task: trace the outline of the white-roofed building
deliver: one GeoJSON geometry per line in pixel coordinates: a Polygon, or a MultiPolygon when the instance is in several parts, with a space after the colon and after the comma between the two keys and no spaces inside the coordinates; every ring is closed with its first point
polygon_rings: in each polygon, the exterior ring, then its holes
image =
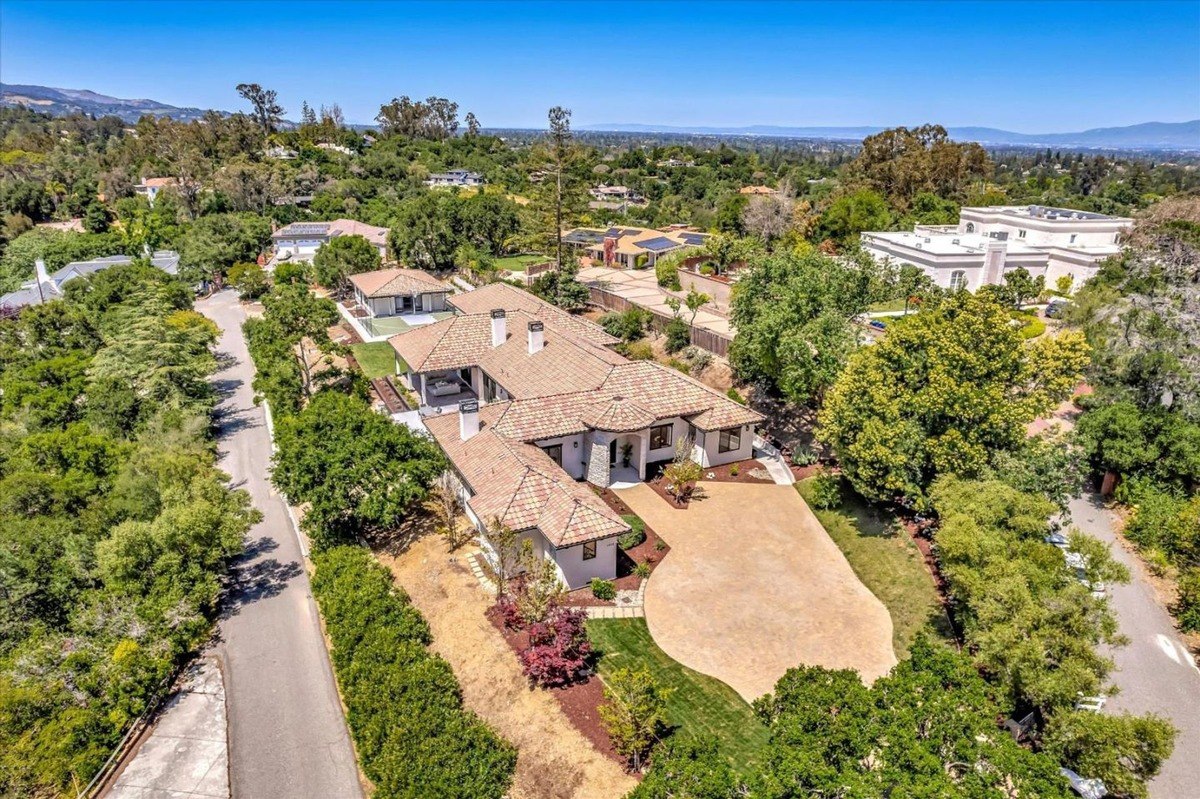
{"type": "Polygon", "coordinates": [[[1034,277],[1042,276],[1052,288],[1061,277],[1069,275],[1075,288],[1094,276],[1101,261],[1119,252],[1121,237],[1133,226],[1133,219],[1075,210],[1032,205],[1022,206],[962,207],[958,224],[943,226],[917,225],[912,232],[865,232],[861,234],[862,247],[879,261],[919,266],[939,287],[975,290],[984,285],[1003,283],[1003,273],[1022,266],[1034,277]]]}

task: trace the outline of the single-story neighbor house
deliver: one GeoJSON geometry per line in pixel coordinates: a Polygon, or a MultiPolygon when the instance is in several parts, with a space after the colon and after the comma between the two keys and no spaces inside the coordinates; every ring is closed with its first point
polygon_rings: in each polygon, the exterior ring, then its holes
{"type": "Polygon", "coordinates": [[[453,169],[443,173],[432,173],[424,184],[433,187],[471,187],[484,185],[485,180],[482,174],[462,169],[453,169]]]}
{"type": "Polygon", "coordinates": [[[381,258],[387,258],[387,242],[388,228],[372,226],[358,221],[346,219],[338,219],[327,222],[297,222],[286,225],[272,233],[272,240],[276,251],[273,261],[292,260],[311,261],[317,250],[324,244],[339,236],[357,235],[367,239],[378,251],[381,258]]]}
{"type": "MultiPolygon", "coordinates": [[[[71,280],[81,277],[86,277],[113,266],[131,263],[134,259],[126,255],[114,255],[83,261],[69,263],[53,273],[48,275],[44,261],[40,259],[35,260],[35,279],[26,282],[21,288],[0,297],[0,309],[8,313],[29,305],[38,305],[63,296],[63,286],[71,280]]],[[[179,253],[172,251],[157,251],[150,254],[150,264],[173,276],[178,273],[179,253]]]]}
{"type": "Polygon", "coordinates": [[[652,267],[659,256],[685,249],[702,247],[709,238],[709,234],[693,230],[681,229],[677,226],[669,226],[659,230],[631,227],[611,227],[607,229],[579,228],[566,232],[563,237],[563,243],[572,247],[576,253],[586,255],[609,266],[618,268],[652,267]]]}
{"type": "Polygon", "coordinates": [[[561,580],[573,590],[595,577],[610,579],[616,575],[616,538],[629,528],[585,483],[604,488],[614,483],[643,481],[682,450],[706,468],[751,458],[754,427],[763,417],[685,374],[649,361],[629,361],[610,347],[618,342],[597,326],[506,284],[493,284],[449,299],[459,315],[390,338],[404,382],[419,395],[426,427],[448,456],[467,514],[481,532],[497,520],[531,540],[535,551],[554,562],[561,580]]]}
{"type": "Polygon", "coordinates": [[[392,268],[352,275],[349,279],[354,289],[356,304],[374,318],[405,314],[438,312],[447,310],[446,299],[452,292],[451,288],[425,271],[417,269],[392,268]]]}

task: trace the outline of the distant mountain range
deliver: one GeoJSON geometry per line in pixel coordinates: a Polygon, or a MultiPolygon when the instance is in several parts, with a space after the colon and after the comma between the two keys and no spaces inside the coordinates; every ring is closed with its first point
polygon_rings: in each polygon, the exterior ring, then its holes
{"type": "Polygon", "coordinates": [[[177,120],[188,121],[202,118],[207,110],[193,107],[178,107],[148,99],[121,99],[86,90],[65,89],[32,85],[0,84],[0,106],[21,106],[57,116],[66,116],[78,113],[90,114],[98,117],[107,115],[116,116],[128,123],[135,123],[144,115],[167,116],[177,120]]]}
{"type": "MultiPolygon", "coordinates": [[[[1027,134],[986,127],[952,127],[947,130],[954,140],[976,141],[989,146],[1033,146],[1111,149],[1200,150],[1200,119],[1175,123],[1152,122],[1122,127],[1098,128],[1078,132],[1027,134]]],[[[206,113],[205,109],[175,106],[148,99],[123,99],[84,90],[0,83],[0,106],[22,106],[59,116],[81,113],[97,116],[112,115],[132,124],[144,115],[166,116],[183,121],[199,119],[206,113]]],[[[679,126],[631,123],[604,123],[581,126],[579,130],[596,131],[802,138],[858,141],[882,130],[885,126],[814,127],[758,125],[746,126],[679,126]]]]}
{"type": "MultiPolygon", "coordinates": [[[[986,127],[948,127],[947,131],[953,140],[973,141],[992,146],[1021,146],[1074,147],[1111,149],[1200,150],[1200,119],[1190,121],[1174,123],[1152,122],[1122,127],[1098,128],[1078,132],[1027,134],[986,127]]],[[[808,139],[859,140],[885,129],[881,126],[835,127],[800,127],[757,125],[740,127],[700,126],[693,127],[628,123],[602,123],[582,126],[580,130],[597,131],[803,138],[808,139]]]]}

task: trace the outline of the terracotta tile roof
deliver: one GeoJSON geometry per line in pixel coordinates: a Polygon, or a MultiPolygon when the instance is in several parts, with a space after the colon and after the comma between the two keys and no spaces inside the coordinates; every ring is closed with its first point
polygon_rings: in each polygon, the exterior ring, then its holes
{"type": "Polygon", "coordinates": [[[507,316],[508,339],[501,346],[488,349],[480,358],[478,365],[509,392],[513,399],[541,397],[593,389],[602,382],[616,364],[625,360],[622,356],[605,348],[588,345],[562,333],[551,323],[545,323],[544,346],[532,355],[528,351],[528,324],[535,320],[520,311],[507,316]]]}
{"type": "Polygon", "coordinates": [[[451,288],[423,270],[417,269],[392,268],[350,275],[349,281],[368,297],[380,297],[423,292],[450,292],[451,288]]]}
{"type": "Polygon", "coordinates": [[[615,395],[590,399],[582,409],[581,419],[589,428],[612,432],[628,432],[644,429],[657,421],[659,417],[654,413],[623,396],[615,395]]]}
{"type": "Polygon", "coordinates": [[[145,178],[140,185],[149,188],[162,188],[175,185],[177,179],[170,177],[152,177],[148,178],[145,178]]]}
{"type": "Polygon", "coordinates": [[[432,372],[463,368],[477,364],[491,347],[491,321],[488,315],[471,315],[467,316],[453,316],[425,326],[414,328],[390,338],[389,343],[414,372],[432,372]]]}
{"type": "Polygon", "coordinates": [[[571,314],[523,290],[505,283],[493,283],[474,290],[449,297],[447,302],[465,314],[483,314],[500,307],[510,312],[523,311],[535,318],[550,324],[578,338],[600,345],[612,345],[618,343],[618,339],[608,334],[599,326],[589,320],[571,314]]]}
{"type": "Polygon", "coordinates": [[[763,416],[729,399],[713,389],[680,372],[649,361],[632,361],[615,367],[599,390],[614,396],[634,397],[639,406],[661,418],[684,415],[696,427],[703,430],[713,430],[762,421],[763,416]]]}
{"type": "Polygon", "coordinates": [[[576,482],[539,448],[498,435],[494,427],[495,420],[505,409],[505,403],[494,403],[479,409],[480,431],[466,441],[461,440],[458,413],[429,417],[425,424],[443,449],[473,494],[466,503],[486,525],[496,519],[516,531],[538,528],[556,548],[623,534],[630,527],[585,485],[576,482]]]}
{"type": "Polygon", "coordinates": [[[336,219],[331,222],[330,233],[334,235],[360,235],[376,246],[385,246],[387,242],[388,228],[369,225],[355,220],[345,219],[336,219]]]}

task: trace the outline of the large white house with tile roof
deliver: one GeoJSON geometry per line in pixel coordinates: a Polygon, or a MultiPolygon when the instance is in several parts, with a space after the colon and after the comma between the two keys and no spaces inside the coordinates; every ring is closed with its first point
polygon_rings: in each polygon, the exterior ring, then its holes
{"type": "Polygon", "coordinates": [[[695,460],[707,468],[752,458],[753,427],[763,417],[691,377],[649,361],[629,361],[610,347],[618,342],[599,327],[506,284],[495,284],[449,298],[459,315],[390,338],[404,382],[420,396],[424,424],[448,456],[470,519],[482,531],[496,519],[530,539],[536,552],[555,561],[564,584],[576,589],[595,577],[610,579],[616,575],[616,538],[630,528],[589,488],[647,479],[655,465],[671,461],[682,441],[695,460]]]}

